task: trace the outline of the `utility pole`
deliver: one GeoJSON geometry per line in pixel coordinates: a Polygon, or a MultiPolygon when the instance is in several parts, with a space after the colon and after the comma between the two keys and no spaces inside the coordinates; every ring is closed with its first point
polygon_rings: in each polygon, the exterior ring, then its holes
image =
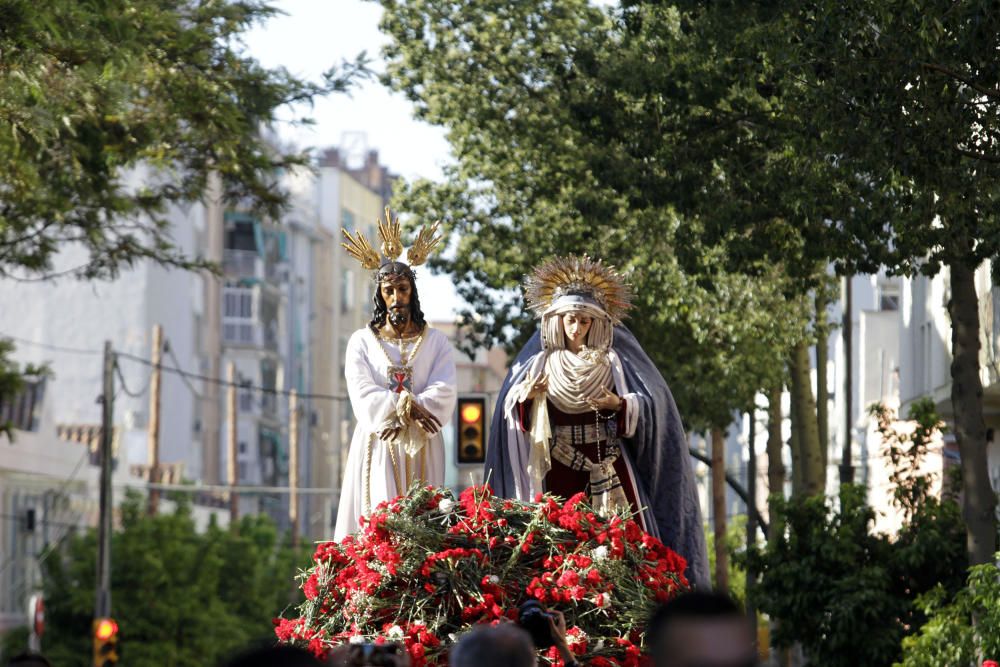
{"type": "Polygon", "coordinates": [[[239,518],[239,498],[235,488],[238,484],[237,475],[237,418],[236,377],[235,362],[229,361],[227,367],[227,471],[230,488],[230,525],[235,528],[239,518]]]}
{"type": "MultiPolygon", "coordinates": [[[[747,493],[748,497],[747,510],[746,542],[748,553],[756,545],[756,533],[758,525],[758,520],[756,500],[757,494],[756,424],[756,404],[754,404],[749,413],[747,480],[747,493]]],[[[756,609],[753,604],[751,592],[755,583],[756,574],[751,561],[748,565],[746,575],[746,613],[750,622],[754,638],[757,638],[757,618],[756,609]]]]}
{"type": "Polygon", "coordinates": [[[102,410],[102,425],[99,449],[100,473],[97,578],[97,591],[95,607],[95,619],[110,617],[111,613],[111,535],[113,510],[111,476],[113,421],[114,377],[116,358],[110,341],[105,341],[103,369],[103,386],[101,398],[102,410]]]}
{"type": "Polygon", "coordinates": [[[852,461],[853,403],[852,399],[853,383],[853,312],[852,277],[849,273],[844,279],[844,308],[842,328],[845,373],[844,378],[844,440],[842,444],[842,457],[840,469],[840,484],[852,484],[854,480],[852,461]]]}
{"type": "Polygon", "coordinates": [[[150,395],[148,433],[149,480],[152,484],[149,490],[148,499],[148,514],[152,516],[157,515],[160,491],[154,485],[160,483],[160,419],[161,397],[161,368],[163,345],[163,331],[161,325],[157,324],[153,326],[152,339],[152,350],[151,359],[153,367],[150,385],[150,395]]]}
{"type": "Polygon", "coordinates": [[[711,451],[712,499],[714,534],[715,570],[715,590],[724,593],[728,593],[728,556],[725,543],[727,518],[726,514],[725,467],[725,434],[723,430],[714,427],[711,431],[711,451]]]}
{"type": "Polygon", "coordinates": [[[289,395],[289,504],[288,516],[291,526],[291,539],[293,548],[297,548],[299,541],[298,510],[298,442],[299,437],[298,424],[298,396],[297,391],[293,389],[289,395]]]}

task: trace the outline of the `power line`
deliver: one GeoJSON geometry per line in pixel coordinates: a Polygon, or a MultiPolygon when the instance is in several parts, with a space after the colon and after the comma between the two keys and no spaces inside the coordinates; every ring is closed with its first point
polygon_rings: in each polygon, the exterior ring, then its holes
{"type": "MultiPolygon", "coordinates": [[[[270,394],[286,396],[290,395],[291,391],[248,384],[235,383],[183,370],[171,348],[167,345],[166,350],[176,366],[158,365],[161,370],[175,374],[184,379],[189,389],[200,399],[201,395],[187,380],[198,380],[226,387],[230,386],[270,394]]],[[[52,345],[10,335],[0,332],[0,338],[6,338],[24,344],[60,352],[90,355],[101,355],[104,351],[52,345]]],[[[350,398],[345,395],[340,395],[313,393],[298,393],[299,399],[311,399],[343,401],[350,398]]],[[[125,352],[114,350],[115,357],[131,360],[154,369],[156,365],[151,360],[125,352]]],[[[125,393],[131,396],[136,395],[126,388],[125,393]]],[[[124,381],[119,369],[118,375],[124,386],[124,381]]]]}
{"type": "MultiPolygon", "coordinates": [[[[84,462],[89,456],[89,451],[85,450],[82,454],[69,476],[63,481],[54,495],[58,497],[63,495],[70,484],[74,481],[84,462]]],[[[38,561],[39,567],[62,542],[68,535],[71,529],[57,540],[50,544],[46,550],[39,556],[38,561]]],[[[11,566],[17,557],[13,555],[0,569],[0,576],[11,566]]],[[[82,517],[82,513],[76,516],[77,522],[82,517]]]]}
{"type": "Polygon", "coordinates": [[[178,372],[181,379],[194,396],[199,400],[203,398],[202,394],[198,391],[184,374],[180,372],[180,367],[181,365],[174,352],[173,348],[170,344],[169,339],[165,339],[164,344],[165,350],[172,360],[173,360],[174,368],[172,372],[178,372]]]}
{"type": "Polygon", "coordinates": [[[114,370],[120,382],[120,388],[125,394],[133,398],[139,398],[146,394],[151,383],[152,377],[152,371],[150,374],[145,383],[144,387],[141,391],[135,392],[131,391],[128,387],[120,366],[118,363],[114,363],[114,370]]]}
{"type": "MultiPolygon", "coordinates": [[[[289,396],[292,390],[286,390],[228,381],[203,375],[161,364],[157,365],[162,370],[180,375],[184,377],[214,384],[220,386],[228,387],[230,386],[245,390],[251,390],[267,394],[289,396]]],[[[321,394],[315,393],[299,393],[298,398],[305,399],[336,400],[340,401],[349,399],[344,395],[321,394]]],[[[151,360],[124,352],[115,352],[116,356],[146,365],[152,368],[157,367],[151,360]]]]}
{"type": "Polygon", "coordinates": [[[41,348],[59,352],[87,355],[101,355],[104,351],[98,350],[76,348],[54,345],[35,341],[15,336],[0,332],[0,338],[4,338],[12,340],[22,344],[41,348]]]}

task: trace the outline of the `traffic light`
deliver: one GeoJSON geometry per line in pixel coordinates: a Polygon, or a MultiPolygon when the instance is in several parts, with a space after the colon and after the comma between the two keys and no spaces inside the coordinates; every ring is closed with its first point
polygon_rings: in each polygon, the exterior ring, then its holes
{"type": "Polygon", "coordinates": [[[460,397],[458,401],[457,456],[458,464],[473,464],[485,462],[486,442],[486,401],[484,397],[460,397]]]}
{"type": "Polygon", "coordinates": [[[112,618],[98,618],[93,621],[93,667],[111,667],[118,664],[118,625],[112,618]]]}

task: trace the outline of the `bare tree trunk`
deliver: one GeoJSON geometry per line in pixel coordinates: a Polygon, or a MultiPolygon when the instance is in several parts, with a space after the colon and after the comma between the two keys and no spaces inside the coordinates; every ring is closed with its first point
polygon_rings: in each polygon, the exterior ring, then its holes
{"type": "MultiPolygon", "coordinates": [[[[768,436],[766,449],[768,460],[768,493],[770,497],[776,494],[784,496],[786,470],[783,463],[782,418],[781,400],[782,396],[782,389],[780,385],[768,391],[768,436]]],[[[769,502],[768,510],[769,520],[773,525],[775,518],[773,503],[769,502]]]]}
{"type": "MultiPolygon", "coordinates": [[[[802,475],[803,471],[802,460],[802,439],[799,432],[801,425],[798,417],[795,413],[795,398],[790,396],[789,412],[788,418],[792,425],[791,433],[788,437],[788,449],[791,453],[792,473],[792,497],[797,497],[802,495],[802,475]]],[[[789,395],[793,392],[789,391],[789,395]]]]}
{"type": "Polygon", "coordinates": [[[793,465],[801,468],[797,474],[793,467],[793,473],[800,486],[798,492],[808,496],[824,494],[825,488],[819,432],[816,417],[816,405],[811,386],[809,356],[809,345],[802,341],[793,348],[791,367],[791,394],[794,444],[793,449],[793,465]],[[797,450],[798,462],[794,461],[797,450]]]}
{"type": "Polygon", "coordinates": [[[828,357],[828,345],[829,329],[826,310],[827,300],[817,295],[815,316],[817,337],[815,350],[817,375],[816,388],[818,435],[822,460],[823,475],[825,479],[828,462],[829,430],[828,399],[829,400],[827,367],[828,357]]]}
{"type": "Polygon", "coordinates": [[[992,562],[996,547],[995,494],[989,481],[986,445],[986,429],[983,414],[983,389],[979,373],[980,327],[977,296],[974,280],[974,270],[957,263],[951,266],[951,285],[952,295],[948,305],[952,326],[951,396],[954,415],[956,439],[960,450],[963,494],[963,515],[967,529],[967,551],[970,565],[992,562]]]}
{"type": "Polygon", "coordinates": [[[713,428],[711,432],[712,448],[712,487],[715,563],[715,589],[723,593],[728,592],[728,555],[726,549],[726,527],[727,519],[726,515],[725,448],[725,432],[721,429],[713,428]]]}

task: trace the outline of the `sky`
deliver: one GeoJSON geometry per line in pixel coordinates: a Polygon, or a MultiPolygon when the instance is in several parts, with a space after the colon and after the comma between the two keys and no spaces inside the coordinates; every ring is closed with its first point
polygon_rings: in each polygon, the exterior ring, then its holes
{"type": "MultiPolygon", "coordinates": [[[[350,144],[378,150],[381,162],[393,172],[408,180],[422,177],[438,180],[442,177],[442,166],[450,157],[444,129],[414,119],[412,104],[401,95],[391,92],[374,79],[353,87],[349,95],[337,94],[321,99],[311,108],[300,108],[298,113],[314,119],[313,126],[278,125],[278,135],[302,148],[323,148],[350,144]]],[[[388,40],[377,27],[383,10],[376,2],[359,0],[275,0],[273,4],[285,13],[252,30],[244,39],[249,53],[267,67],[283,66],[299,77],[319,81],[323,72],[344,60],[353,60],[362,50],[367,53],[376,72],[385,69],[380,47],[388,40]]],[[[452,321],[461,303],[449,278],[423,271],[418,285],[427,317],[432,321],[452,321]],[[434,293],[435,299],[427,299],[427,293],[434,293]]]]}
{"type": "MultiPolygon", "coordinates": [[[[335,94],[318,101],[312,110],[302,109],[315,120],[315,126],[302,128],[286,125],[279,128],[283,137],[293,140],[303,147],[324,147],[340,144],[345,133],[365,132],[368,148],[378,149],[382,162],[407,179],[417,177],[438,178],[449,152],[443,129],[417,121],[412,116],[412,105],[401,95],[392,93],[375,80],[369,80],[352,89],[351,95],[335,94]]],[[[266,66],[284,66],[294,74],[317,81],[328,68],[365,50],[373,61],[372,67],[380,72],[384,67],[380,49],[388,39],[377,29],[382,10],[377,3],[365,0],[276,0],[272,3],[285,13],[252,30],[245,39],[249,52],[266,66]]]]}

